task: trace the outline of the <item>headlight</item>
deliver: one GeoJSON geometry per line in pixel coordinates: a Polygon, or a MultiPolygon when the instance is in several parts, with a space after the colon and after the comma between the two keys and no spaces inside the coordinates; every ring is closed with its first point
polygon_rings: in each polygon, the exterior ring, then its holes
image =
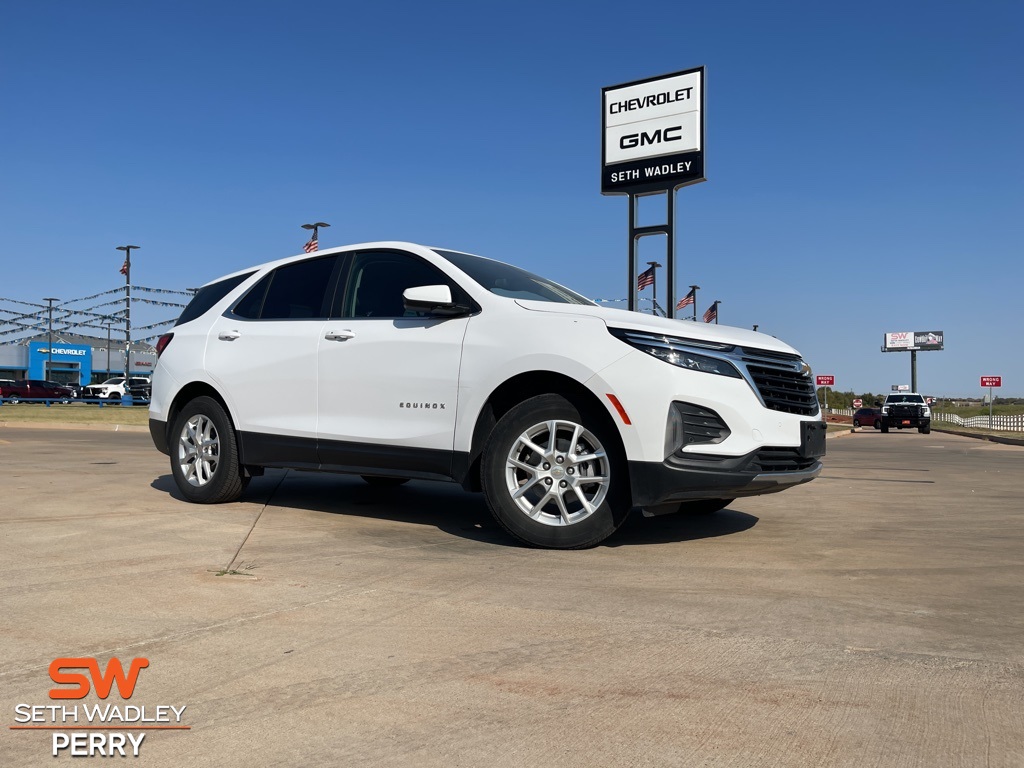
{"type": "Polygon", "coordinates": [[[696,346],[702,349],[723,350],[731,350],[733,346],[665,336],[661,336],[645,332],[622,329],[610,328],[612,335],[639,350],[678,367],[690,370],[737,378],[741,378],[739,371],[728,361],[694,351],[692,347],[696,346]]]}

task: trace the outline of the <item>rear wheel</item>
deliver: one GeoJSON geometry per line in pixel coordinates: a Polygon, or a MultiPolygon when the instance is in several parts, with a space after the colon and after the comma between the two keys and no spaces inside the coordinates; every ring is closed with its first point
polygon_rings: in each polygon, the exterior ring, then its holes
{"type": "Polygon", "coordinates": [[[876,418],[873,425],[875,429],[881,429],[881,421],[877,419],[876,418]]]}
{"type": "Polygon", "coordinates": [[[497,522],[514,537],[532,546],[568,549],[594,546],[612,534],[628,516],[630,507],[625,462],[615,434],[598,415],[581,410],[559,395],[550,394],[534,397],[514,407],[500,419],[489,437],[482,456],[482,485],[488,505],[497,522]]]}
{"type": "Polygon", "coordinates": [[[924,426],[920,426],[918,430],[920,434],[929,434],[931,430],[930,424],[924,426]]]}
{"type": "Polygon", "coordinates": [[[233,427],[227,414],[219,402],[208,396],[203,396],[190,401],[177,417],[172,431],[171,470],[177,487],[188,500],[197,503],[222,503],[237,500],[248,483],[239,464],[237,442],[233,427]]]}
{"type": "Polygon", "coordinates": [[[13,395],[8,398],[8,402],[12,404],[16,404],[20,403],[21,399],[19,395],[13,395]]]}
{"type": "Polygon", "coordinates": [[[858,429],[861,425],[860,420],[855,418],[853,421],[853,426],[858,429]]]}

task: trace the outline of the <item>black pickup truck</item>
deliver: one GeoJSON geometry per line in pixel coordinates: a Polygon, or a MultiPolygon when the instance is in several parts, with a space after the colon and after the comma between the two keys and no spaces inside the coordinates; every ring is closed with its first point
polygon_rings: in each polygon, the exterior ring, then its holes
{"type": "Polygon", "coordinates": [[[926,400],[922,395],[915,393],[900,392],[888,394],[882,406],[881,433],[887,433],[891,426],[900,429],[909,428],[917,428],[919,433],[926,434],[930,433],[931,427],[931,412],[926,400]]]}

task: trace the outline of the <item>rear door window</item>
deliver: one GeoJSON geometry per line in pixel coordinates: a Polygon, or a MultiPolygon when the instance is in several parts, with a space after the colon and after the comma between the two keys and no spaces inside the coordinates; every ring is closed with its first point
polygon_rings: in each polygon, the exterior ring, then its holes
{"type": "Polygon", "coordinates": [[[274,270],[262,279],[236,304],[232,311],[235,316],[250,319],[269,320],[326,318],[333,298],[338,256],[332,255],[288,264],[274,270]]]}

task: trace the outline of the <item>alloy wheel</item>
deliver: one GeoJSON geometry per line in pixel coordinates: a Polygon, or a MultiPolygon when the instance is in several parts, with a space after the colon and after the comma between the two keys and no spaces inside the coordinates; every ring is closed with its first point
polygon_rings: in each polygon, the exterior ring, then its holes
{"type": "Polygon", "coordinates": [[[564,420],[548,420],[528,428],[515,440],[505,462],[506,487],[514,504],[531,519],[549,526],[566,526],[578,523],[594,514],[607,497],[610,480],[610,461],[605,449],[594,435],[580,424],[564,420]]]}
{"type": "Polygon", "coordinates": [[[197,414],[186,421],[181,432],[178,443],[178,460],[182,475],[189,484],[196,487],[203,487],[214,478],[220,459],[220,439],[213,421],[205,415],[197,414]]]}

